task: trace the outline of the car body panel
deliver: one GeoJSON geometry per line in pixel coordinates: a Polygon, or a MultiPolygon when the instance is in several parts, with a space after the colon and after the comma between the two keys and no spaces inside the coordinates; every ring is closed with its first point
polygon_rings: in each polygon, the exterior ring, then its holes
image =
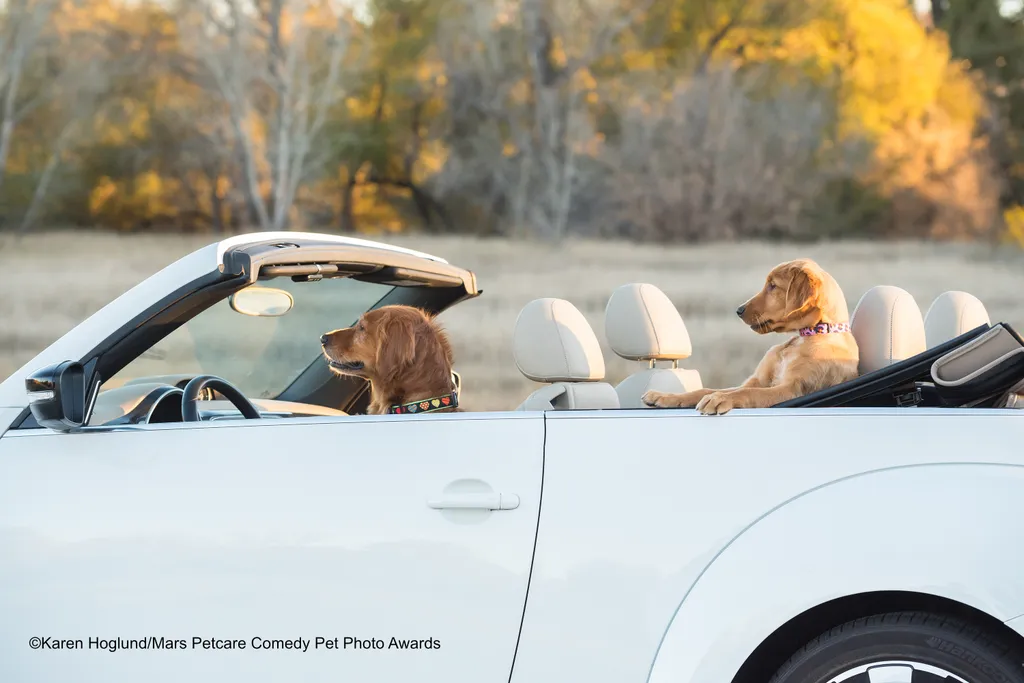
{"type": "Polygon", "coordinates": [[[15,407],[0,407],[0,436],[2,436],[21,413],[23,409],[15,407]]]}
{"type": "Polygon", "coordinates": [[[1024,608],[1024,586],[1019,577],[1023,555],[1017,541],[1024,536],[1024,468],[1020,465],[950,464],[910,465],[849,477],[803,495],[767,515],[742,534],[708,567],[681,605],[664,640],[650,676],[649,683],[709,683],[732,679],[750,653],[778,627],[809,609],[840,597],[893,590],[938,596],[966,605],[1005,622],[1024,608]]]}
{"type": "MultiPolygon", "coordinates": [[[[731,573],[729,582],[707,583],[709,593],[695,613],[681,608],[702,573],[744,546],[731,547],[762,517],[822,486],[877,470],[933,463],[1024,463],[1024,454],[1006,444],[1024,441],[1024,422],[1014,410],[791,409],[742,410],[714,418],[688,411],[548,412],[543,510],[538,531],[536,556],[514,680],[646,680],[664,637],[662,652],[725,659],[707,671],[732,675],[735,651],[721,652],[748,614],[764,614],[764,621],[754,620],[754,632],[765,636],[784,622],[771,620],[804,606],[804,601],[850,594],[869,586],[901,591],[908,585],[962,596],[1003,619],[1024,609],[1024,583],[1010,573],[1019,561],[998,570],[969,560],[948,562],[944,576],[931,555],[902,554],[900,569],[861,567],[866,576],[848,573],[807,582],[809,599],[803,593],[796,568],[823,552],[838,555],[837,562],[849,552],[842,534],[828,533],[828,520],[820,506],[791,519],[802,542],[784,546],[791,555],[776,570],[774,554],[744,557],[749,577],[731,573]],[[760,580],[779,591],[759,593],[742,590],[735,582],[760,580]],[[716,608],[732,621],[711,619],[716,608]],[[613,657],[593,657],[594,652],[615,652],[613,657]],[[686,638],[699,645],[683,648],[686,638]]],[[[911,516],[899,527],[888,519],[893,507],[865,508],[856,540],[877,545],[862,552],[879,552],[890,547],[889,530],[922,521],[921,542],[944,548],[949,527],[911,516]]],[[[708,664],[701,659],[668,665],[655,681],[688,681],[708,664]]],[[[1008,504],[1007,489],[1021,490],[1018,469],[1005,469],[1015,475],[999,486],[972,489],[980,496],[1008,504]]],[[[923,469],[916,496],[949,495],[947,474],[931,476],[923,469]]],[[[1023,514],[1006,526],[1006,558],[1021,557],[1010,541],[1020,537],[1023,514]]],[[[982,540],[995,544],[991,505],[981,505],[973,521],[989,520],[982,540]]],[[[756,546],[764,552],[771,536],[756,546]]]]}
{"type": "Polygon", "coordinates": [[[60,434],[45,430],[10,432],[0,442],[0,566],[0,680],[16,683],[56,680],[95,683],[134,680],[174,683],[185,679],[266,681],[411,680],[424,668],[443,672],[446,683],[508,680],[525,601],[539,506],[543,444],[543,415],[520,413],[480,420],[453,415],[322,418],[143,426],[125,430],[60,434]],[[35,652],[26,644],[33,635],[69,639],[149,637],[244,639],[340,638],[338,649],[254,652],[197,651],[179,652],[126,651],[107,656],[98,651],[35,652]],[[459,480],[464,492],[486,488],[520,497],[518,508],[498,511],[431,509],[427,504],[459,480]],[[343,649],[345,635],[366,639],[437,639],[440,648],[411,651],[343,649]]]}

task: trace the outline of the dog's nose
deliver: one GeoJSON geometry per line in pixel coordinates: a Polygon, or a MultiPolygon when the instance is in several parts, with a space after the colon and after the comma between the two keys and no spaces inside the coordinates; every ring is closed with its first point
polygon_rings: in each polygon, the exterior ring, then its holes
{"type": "Polygon", "coordinates": [[[327,341],[327,335],[325,334],[320,337],[321,346],[322,345],[326,345],[327,341]]]}
{"type": "Polygon", "coordinates": [[[739,317],[743,315],[745,310],[745,307],[746,306],[742,305],[736,309],[736,313],[739,317]]]}

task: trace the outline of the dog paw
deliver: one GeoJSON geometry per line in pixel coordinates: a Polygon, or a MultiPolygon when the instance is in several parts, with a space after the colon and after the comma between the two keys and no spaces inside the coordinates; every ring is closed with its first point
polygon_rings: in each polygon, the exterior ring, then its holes
{"type": "Polygon", "coordinates": [[[668,394],[661,392],[653,391],[649,391],[642,396],[641,401],[646,405],[652,407],[669,408],[680,407],[679,395],[668,394]]]}
{"type": "Polygon", "coordinates": [[[697,404],[696,408],[702,415],[721,415],[725,414],[735,407],[733,402],[729,395],[721,392],[716,392],[703,397],[697,404]]]}
{"type": "Polygon", "coordinates": [[[657,401],[665,395],[661,392],[653,391],[647,391],[641,398],[641,402],[645,405],[651,407],[658,407],[657,401]]]}

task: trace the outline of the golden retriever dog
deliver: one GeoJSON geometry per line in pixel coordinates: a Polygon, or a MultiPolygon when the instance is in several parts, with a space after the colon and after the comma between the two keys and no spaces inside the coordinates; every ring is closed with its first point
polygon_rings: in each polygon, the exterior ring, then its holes
{"type": "Polygon", "coordinates": [[[735,408],[764,408],[845,382],[858,376],[859,350],[849,326],[846,300],[836,280],[811,259],[799,259],[778,265],[769,274],[761,290],[735,311],[742,321],[759,334],[776,333],[798,333],[794,337],[770,349],[750,377],[738,387],[718,390],[704,389],[678,394],[650,391],[641,398],[645,404],[654,408],[695,407],[703,414],[724,414],[735,408]]]}
{"type": "Polygon", "coordinates": [[[367,312],[351,327],[331,331],[321,337],[323,352],[331,369],[338,374],[362,377],[370,382],[372,392],[367,414],[405,414],[456,411],[458,399],[453,380],[453,354],[446,334],[431,316],[418,308],[400,305],[391,305],[367,312]]]}

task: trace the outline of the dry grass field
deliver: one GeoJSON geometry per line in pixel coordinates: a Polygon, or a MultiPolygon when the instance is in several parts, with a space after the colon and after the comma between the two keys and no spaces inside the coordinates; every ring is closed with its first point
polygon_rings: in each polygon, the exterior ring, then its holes
{"type": "MultiPolygon", "coordinates": [[[[959,288],[977,295],[986,305],[993,320],[1004,320],[1024,330],[1024,252],[1007,247],[918,243],[840,243],[804,245],[738,243],[726,245],[661,247],[602,242],[571,241],[559,247],[517,242],[409,235],[386,236],[380,240],[432,253],[476,272],[484,295],[456,307],[440,316],[454,341],[458,369],[464,374],[467,410],[511,409],[537,385],[518,374],[511,353],[512,330],[519,309],[533,298],[549,296],[570,299],[587,317],[604,346],[609,380],[616,382],[641,365],[616,358],[605,345],[603,310],[612,289],[627,282],[649,282],[662,288],[677,305],[687,324],[695,352],[682,366],[698,369],[706,386],[728,386],[742,380],[777,336],[755,336],[735,317],[734,309],[761,286],[766,271],[779,262],[804,255],[815,259],[835,276],[845,291],[851,311],[864,291],[875,284],[894,284],[909,290],[924,312],[937,294],[959,288]]],[[[9,238],[0,245],[0,379],[7,376],[41,349],[116,296],[184,254],[213,240],[209,237],[161,236],[121,237],[112,234],[63,232],[31,235],[16,243],[9,238]]]]}

